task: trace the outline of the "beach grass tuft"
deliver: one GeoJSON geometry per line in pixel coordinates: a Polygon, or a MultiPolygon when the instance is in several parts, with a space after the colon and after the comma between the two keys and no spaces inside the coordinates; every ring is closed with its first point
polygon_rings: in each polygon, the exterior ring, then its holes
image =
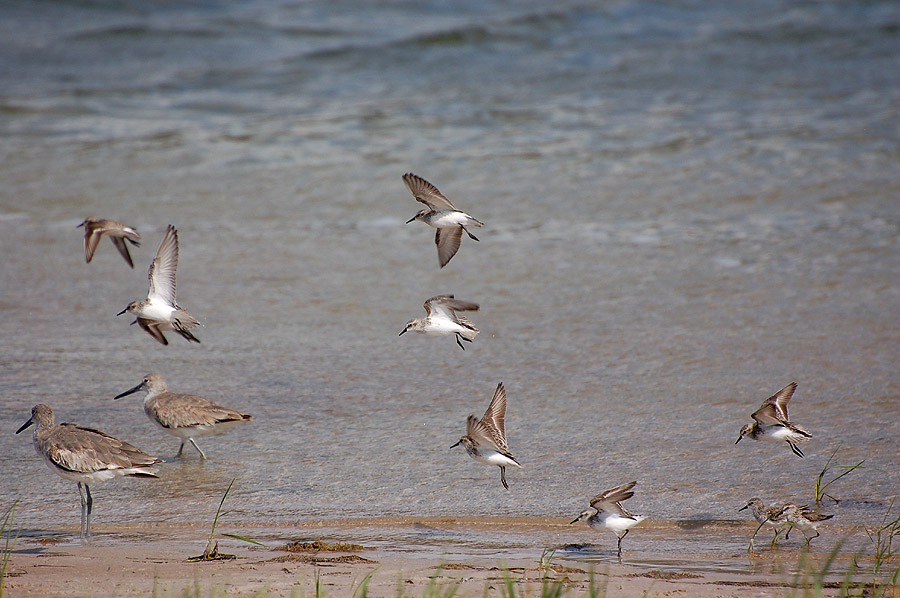
{"type": "Polygon", "coordinates": [[[866,460],[862,460],[853,465],[832,465],[836,454],[842,445],[839,445],[831,454],[816,478],[814,494],[815,498],[815,503],[817,510],[821,505],[821,503],[826,497],[837,503],[840,501],[826,492],[826,488],[857,469],[862,467],[866,460]],[[822,481],[831,469],[844,470],[826,482],[822,481]]]}
{"type": "MultiPolygon", "coordinates": [[[[218,542],[215,538],[215,533],[218,522],[221,517],[230,513],[240,511],[228,511],[222,512],[222,507],[237,478],[231,480],[231,482],[223,495],[216,512],[212,525],[207,546],[203,553],[200,555],[188,558],[188,561],[206,561],[234,559],[236,555],[220,553],[218,549],[218,542]]],[[[229,533],[223,533],[222,536],[230,537],[260,546],[265,546],[260,542],[240,535],[229,533]]]]}

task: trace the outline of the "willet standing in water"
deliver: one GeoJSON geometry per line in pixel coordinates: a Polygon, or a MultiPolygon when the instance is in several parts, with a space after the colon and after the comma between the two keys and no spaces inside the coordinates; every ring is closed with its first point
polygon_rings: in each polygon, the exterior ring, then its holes
{"type": "Polygon", "coordinates": [[[429,209],[422,209],[411,219],[406,224],[419,220],[435,228],[435,243],[437,247],[440,266],[442,269],[458,251],[463,230],[474,242],[479,240],[466,227],[482,227],[483,223],[468,214],[457,209],[435,186],[424,179],[412,173],[406,173],[402,177],[405,184],[416,200],[426,205],[429,209]]]}
{"type": "Polygon", "coordinates": [[[190,442],[198,451],[204,460],[206,456],[193,438],[224,431],[241,423],[251,420],[252,416],[216,404],[202,397],[198,396],[168,392],[165,380],[160,374],[152,373],[145,376],[140,384],[114,397],[118,399],[140,391],[145,391],[144,410],[148,418],[168,433],[181,439],[181,445],[176,457],[182,456],[186,440],[190,442]]]}
{"type": "Polygon", "coordinates": [[[800,425],[790,422],[788,414],[788,405],[797,386],[797,382],[792,382],[763,402],[760,408],[751,415],[754,420],[753,424],[746,424],[741,429],[736,444],[744,437],[748,437],[752,439],[777,442],[786,441],[794,453],[801,458],[805,455],[796,443],[811,438],[811,433],[800,425]]]}
{"type": "Polygon", "coordinates": [[[84,253],[86,262],[90,263],[102,236],[106,235],[116,247],[119,252],[132,269],[134,265],[125,240],[139,247],[141,238],[135,229],[116,221],[92,217],[86,219],[76,227],[84,227],[84,253]]]}
{"type": "Polygon", "coordinates": [[[32,410],[32,417],[16,431],[17,435],[33,424],[37,424],[33,434],[34,448],[52,470],[65,479],[76,482],[81,500],[81,538],[90,537],[92,499],[89,484],[121,476],[156,477],[157,469],[151,466],[163,462],[126,442],[121,441],[98,430],[70,423],[54,424],[53,410],[45,404],[38,404],[32,410]],[[83,484],[86,494],[82,493],[83,484]]]}
{"type": "Polygon", "coordinates": [[[147,299],[142,301],[134,301],[116,315],[121,315],[127,312],[134,314],[138,325],[160,343],[168,346],[168,342],[163,333],[166,330],[174,330],[189,341],[201,343],[189,330],[199,325],[198,321],[176,303],[176,274],[179,252],[179,243],[175,226],[169,225],[158,249],[157,254],[149,269],[149,290],[147,299]]]}
{"type": "Polygon", "coordinates": [[[507,402],[505,389],[501,381],[497,387],[490,403],[482,419],[478,420],[473,414],[467,418],[467,432],[450,449],[463,444],[469,456],[481,463],[499,466],[501,474],[501,481],[505,489],[509,488],[505,476],[505,470],[507,466],[522,467],[510,452],[507,443],[505,431],[505,417],[507,402]]]}
{"type": "Polygon", "coordinates": [[[454,295],[440,295],[427,299],[424,305],[427,314],[425,318],[418,318],[410,320],[398,337],[411,330],[430,336],[439,336],[456,335],[456,343],[465,351],[461,339],[471,343],[479,331],[466,317],[457,315],[456,311],[475,311],[479,310],[479,305],[471,302],[454,299],[454,295]]]}
{"type": "Polygon", "coordinates": [[[579,516],[572,521],[570,525],[586,519],[589,526],[593,529],[610,529],[617,535],[617,556],[621,561],[621,543],[624,537],[628,534],[630,529],[646,518],[645,516],[635,516],[624,508],[620,503],[634,496],[632,489],[636,484],[636,480],[605,491],[594,497],[590,502],[591,507],[581,512],[579,516]]]}

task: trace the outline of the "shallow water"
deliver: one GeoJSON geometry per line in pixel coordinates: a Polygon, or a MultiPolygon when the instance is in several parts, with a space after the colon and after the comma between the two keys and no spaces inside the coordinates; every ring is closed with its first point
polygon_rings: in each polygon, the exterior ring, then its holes
{"type": "Polygon", "coordinates": [[[120,480],[95,487],[94,526],[139,521],[186,523],[209,519],[232,477],[234,517],[246,523],[386,515],[575,516],[598,491],[634,479],[639,481],[630,509],[660,521],[739,519],[745,500],[810,502],[816,476],[834,450],[838,464],[866,464],[833,486],[835,521],[848,526],[875,525],[900,487],[898,343],[900,339],[900,130],[897,126],[900,8],[892,2],[725,5],[687,2],[533,3],[299,3],[289,2],[99,3],[9,2],[0,23],[0,303],[0,506],[21,498],[18,519],[32,531],[78,523],[76,489],[44,468],[25,435],[12,435],[38,401],[49,403],[60,420],[95,426],[171,461],[179,444],[144,418],[138,398],[111,399],[157,370],[175,391],[197,394],[255,415],[253,422],[200,442],[210,461],[189,457],[162,466],[159,480],[120,480]],[[199,347],[174,336],[166,348],[115,314],[146,291],[146,271],[168,222],[181,233],[178,301],[202,321],[199,347]],[[399,178],[407,170],[419,173],[487,225],[440,271],[430,228],[403,223],[418,210],[399,178]],[[463,433],[467,414],[481,414],[501,379],[508,389],[508,443],[526,469],[506,472],[511,489],[503,491],[496,472],[449,448],[463,433]],[[790,414],[814,433],[801,461],[783,445],[733,440],[761,401],[792,380],[800,382],[790,414]],[[449,292],[482,305],[472,319],[482,332],[464,353],[450,340],[398,334],[428,296],[449,292]],[[145,238],[131,272],[106,240],[89,266],[83,262],[79,222],[91,214],[135,225],[145,238]]]}

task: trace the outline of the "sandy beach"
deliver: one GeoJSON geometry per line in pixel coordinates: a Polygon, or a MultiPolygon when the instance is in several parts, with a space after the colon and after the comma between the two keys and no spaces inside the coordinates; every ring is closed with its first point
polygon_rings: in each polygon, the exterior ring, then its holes
{"type": "MultiPolygon", "coordinates": [[[[804,586],[804,575],[796,571],[803,552],[802,541],[783,541],[772,551],[765,536],[758,538],[756,555],[747,555],[745,543],[755,527],[748,522],[724,522],[695,526],[648,522],[626,538],[623,563],[616,562],[614,537],[567,525],[567,521],[556,518],[394,518],[309,522],[286,528],[221,529],[217,532],[240,534],[264,542],[264,548],[217,534],[220,552],[234,554],[234,559],[199,562],[188,561],[205,549],[202,527],[139,526],[111,529],[98,526],[91,542],[82,546],[70,531],[57,535],[19,537],[11,558],[5,591],[10,596],[182,596],[258,595],[269,596],[315,596],[317,582],[325,596],[350,596],[364,584],[369,596],[422,596],[437,586],[444,593],[455,587],[457,596],[507,595],[511,586],[517,596],[541,595],[542,584],[562,583],[565,596],[589,595],[590,588],[608,596],[678,596],[721,597],[783,596],[804,586]],[[666,553],[666,537],[701,534],[712,549],[707,554],[675,555],[666,553]],[[495,536],[496,545],[482,545],[446,540],[462,530],[495,536]],[[562,533],[580,543],[559,544],[562,533]],[[497,548],[505,542],[511,544],[508,550],[497,548]]],[[[842,549],[831,574],[825,577],[824,595],[838,595],[842,574],[854,554],[842,549]]],[[[818,571],[834,544],[822,542],[805,555],[807,571],[818,571]]],[[[853,530],[841,530],[846,546],[853,546],[853,530]]]]}

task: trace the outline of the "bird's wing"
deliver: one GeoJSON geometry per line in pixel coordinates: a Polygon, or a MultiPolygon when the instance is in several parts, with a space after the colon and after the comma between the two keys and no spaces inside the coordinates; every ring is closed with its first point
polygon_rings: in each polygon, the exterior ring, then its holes
{"type": "Polygon", "coordinates": [[[815,523],[816,522],[827,520],[832,518],[835,516],[832,514],[823,514],[813,510],[802,509],[801,511],[803,516],[810,521],[815,523]]]}
{"type": "Polygon", "coordinates": [[[501,381],[497,387],[490,403],[485,413],[480,422],[488,431],[491,435],[493,442],[504,452],[508,452],[505,430],[505,418],[507,403],[507,399],[505,389],[501,381]]]}
{"type": "Polygon", "coordinates": [[[505,448],[497,445],[491,430],[485,425],[483,421],[478,420],[474,415],[470,415],[467,419],[467,434],[476,445],[483,447],[507,452],[505,448]]]}
{"type": "Polygon", "coordinates": [[[635,518],[633,514],[628,511],[618,502],[613,502],[611,503],[608,502],[604,503],[598,503],[594,508],[601,512],[622,517],[633,519],[635,518]]]}
{"type": "Polygon", "coordinates": [[[155,324],[153,320],[138,317],[136,321],[141,329],[142,329],[163,345],[168,345],[168,342],[162,331],[157,324],[155,324]]]}
{"type": "Polygon", "coordinates": [[[471,302],[455,299],[453,295],[439,295],[426,300],[424,306],[429,317],[434,315],[446,317],[452,320],[458,321],[455,311],[478,311],[479,305],[471,302]]]}
{"type": "Polygon", "coordinates": [[[176,428],[199,425],[211,425],[231,421],[242,421],[251,417],[235,410],[220,406],[207,399],[198,396],[173,393],[167,393],[156,401],[155,413],[161,425],[167,428],[176,428]]]}
{"type": "Polygon", "coordinates": [[[636,481],[633,481],[602,492],[590,500],[590,505],[597,510],[606,510],[613,509],[612,513],[622,514],[623,509],[618,503],[632,497],[634,493],[631,489],[636,485],[636,481]],[[609,507],[614,504],[616,507],[609,507]]]}
{"type": "Polygon", "coordinates": [[[131,257],[124,237],[109,236],[110,239],[116,247],[120,253],[129,265],[133,268],[134,266],[133,262],[131,257]]]}
{"type": "Polygon", "coordinates": [[[84,251],[85,257],[87,264],[91,261],[97,247],[104,231],[98,223],[86,220],[84,223],[84,251]]]}
{"type": "Polygon", "coordinates": [[[135,447],[95,429],[66,423],[59,426],[43,439],[44,446],[42,448],[49,459],[60,468],[79,473],[90,473],[110,469],[118,469],[150,465],[156,462],[156,459],[147,455],[135,447]]]}
{"type": "Polygon", "coordinates": [[[446,303],[454,299],[454,295],[439,295],[430,298],[425,301],[424,306],[428,317],[439,313],[446,316],[450,314],[446,309],[446,303]]]}
{"type": "Polygon", "coordinates": [[[796,383],[793,382],[786,386],[775,394],[764,401],[759,409],[750,416],[761,424],[766,425],[783,424],[789,421],[787,407],[793,393],[796,388],[796,383]]]}
{"type": "Polygon", "coordinates": [[[149,278],[150,284],[148,298],[157,298],[172,306],[176,306],[176,274],[179,250],[177,231],[174,226],[169,225],[158,249],[157,254],[149,269],[149,278]]]}
{"type": "Polygon", "coordinates": [[[778,417],[785,421],[785,422],[790,421],[788,414],[788,405],[797,387],[797,382],[792,382],[767,400],[773,400],[778,417]]]}
{"type": "Polygon", "coordinates": [[[402,178],[408,189],[417,201],[425,204],[433,210],[450,209],[456,209],[452,202],[447,198],[432,184],[419,176],[412,173],[406,173],[402,178]]]}
{"type": "Polygon", "coordinates": [[[459,250],[463,230],[460,226],[453,228],[437,228],[435,232],[435,242],[437,249],[440,267],[443,268],[459,250]]]}

